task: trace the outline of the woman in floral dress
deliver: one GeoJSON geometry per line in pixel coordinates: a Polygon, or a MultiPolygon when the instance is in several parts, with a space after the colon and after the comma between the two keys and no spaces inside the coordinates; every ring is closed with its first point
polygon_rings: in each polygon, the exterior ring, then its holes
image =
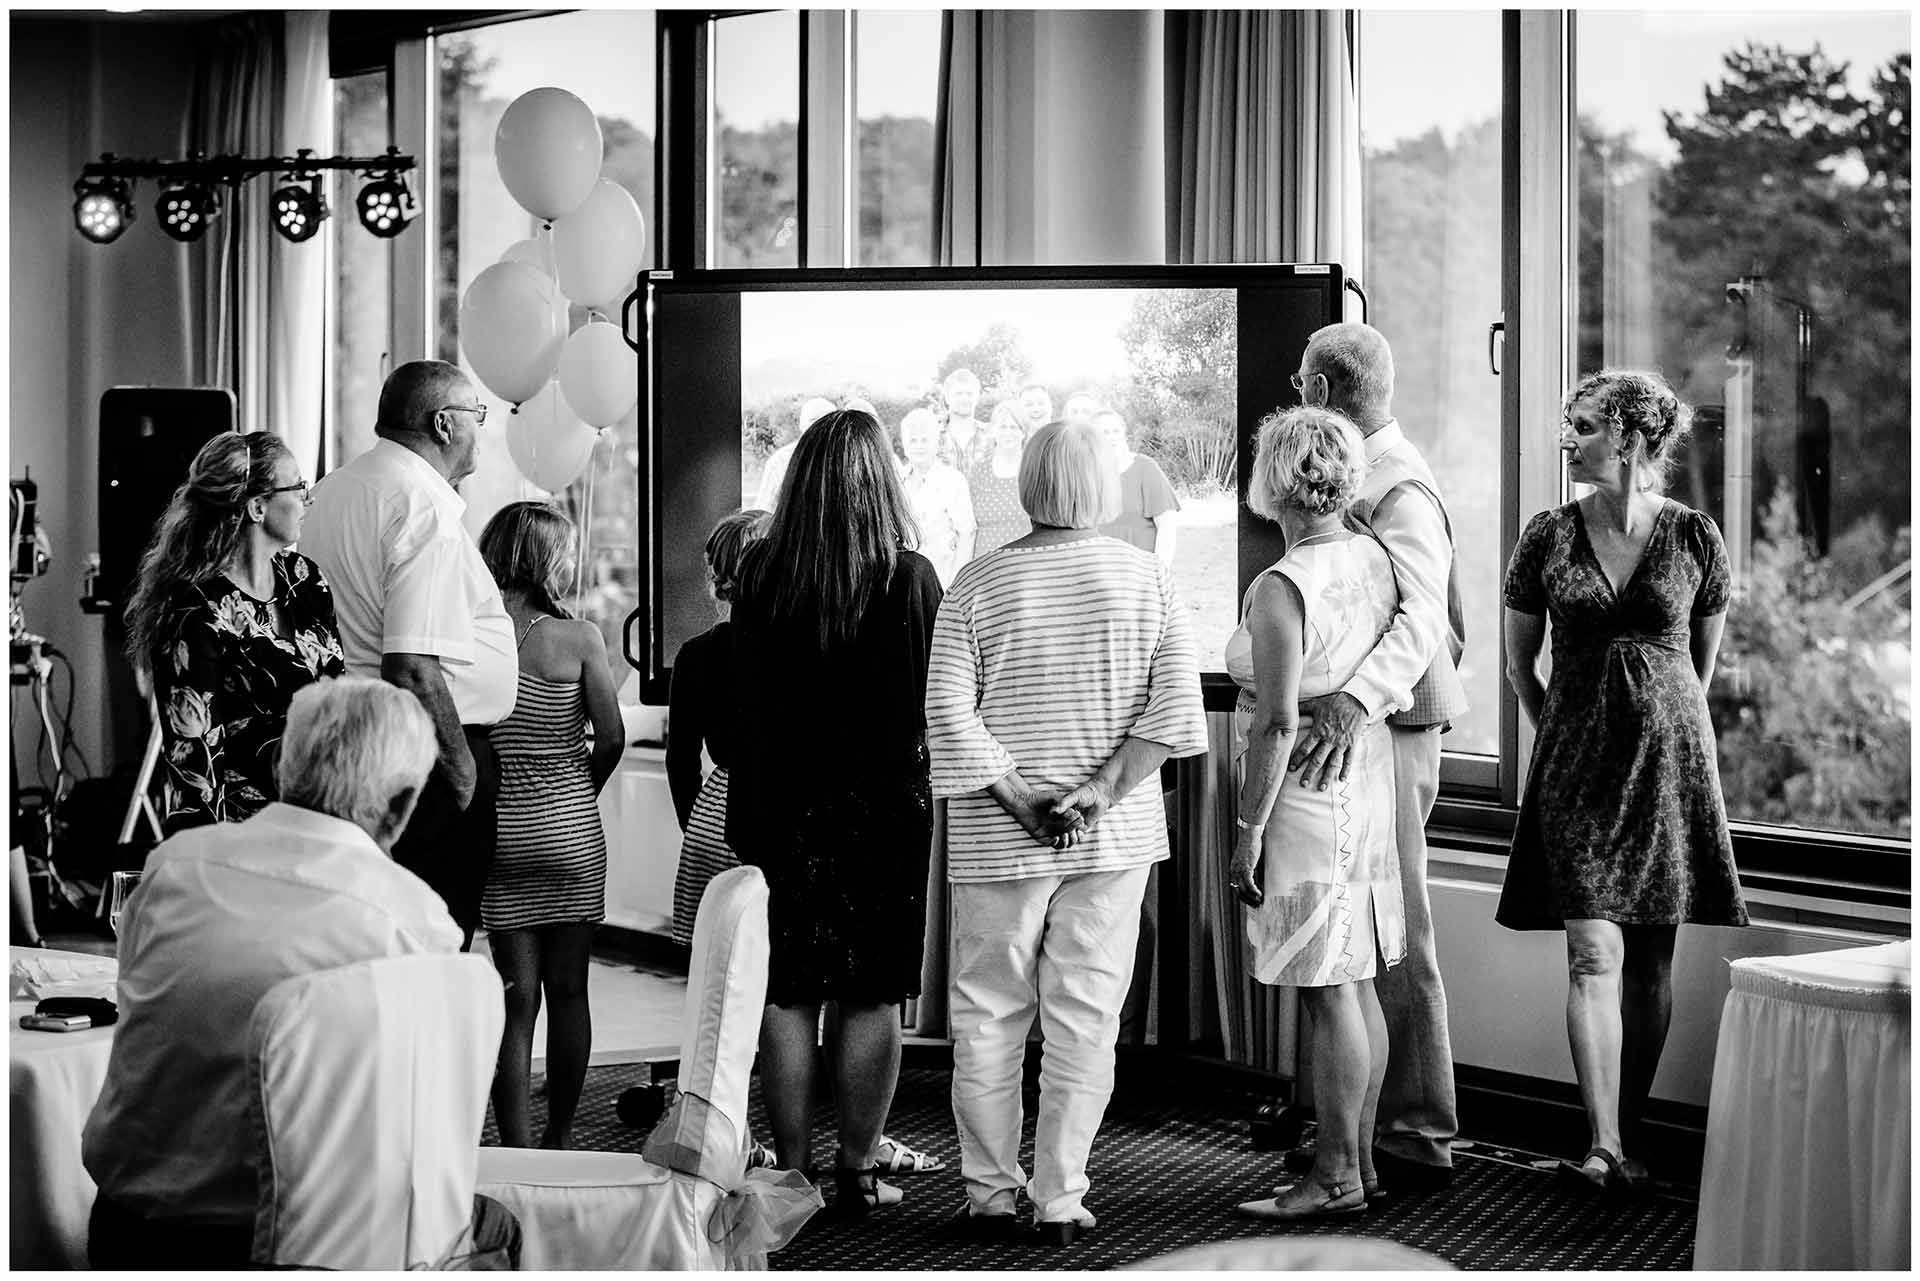
{"type": "Polygon", "coordinates": [[[1560,439],[1571,481],[1592,487],[1586,496],[1531,518],[1508,566],[1504,595],[1508,681],[1538,732],[1496,919],[1509,929],[1565,931],[1569,972],[1567,1023],[1574,1068],[1592,1134],[1585,1157],[1561,1163],[1561,1174],[1583,1187],[1634,1190],[1646,1183],[1639,1126],[1663,1049],[1671,1006],[1672,958],[1679,924],[1747,924],[1733,859],[1706,696],[1731,594],[1731,575],[1721,535],[1708,517],[1660,494],[1660,479],[1688,430],[1690,412],[1658,374],[1605,370],[1581,380],[1566,397],[1560,439]],[[1553,623],[1551,681],[1543,686],[1536,669],[1549,617],[1553,623]]]}
{"type": "Polygon", "coordinates": [[[153,689],[162,728],[162,826],[167,835],[191,826],[246,819],[277,797],[274,771],[287,708],[294,692],[313,681],[345,672],[331,595],[316,563],[288,549],[299,538],[309,488],[285,443],[273,434],[227,432],[203,445],[155,528],[126,611],[128,657],[153,689]]]}

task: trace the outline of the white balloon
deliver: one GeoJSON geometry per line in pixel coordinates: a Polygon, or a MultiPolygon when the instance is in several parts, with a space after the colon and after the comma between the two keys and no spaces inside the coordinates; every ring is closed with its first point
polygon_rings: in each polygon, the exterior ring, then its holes
{"type": "Polygon", "coordinates": [[[647,255],[645,223],[637,202],[623,186],[603,177],[576,211],[556,221],[553,228],[555,274],[563,293],[574,303],[591,307],[616,302],[633,289],[636,276],[647,255]]]}
{"type": "Polygon", "coordinates": [[[552,492],[562,491],[587,469],[600,433],[582,422],[565,401],[558,383],[548,382],[509,416],[506,428],[506,443],[511,459],[524,476],[539,488],[552,492]]]}
{"type": "Polygon", "coordinates": [[[522,403],[551,379],[565,338],[564,318],[555,309],[551,284],[535,269],[519,262],[500,262],[485,268],[469,286],[459,314],[459,342],[475,375],[495,395],[514,404],[522,403]]]}
{"type": "Polygon", "coordinates": [[[619,327],[607,321],[590,321],[566,339],[558,363],[558,381],[567,401],[585,422],[597,428],[617,424],[638,401],[637,356],[627,345],[619,327]]]}
{"type": "Polygon", "coordinates": [[[509,105],[497,125],[494,150],[499,173],[510,194],[527,212],[550,221],[569,214],[587,198],[599,176],[604,150],[601,128],[591,109],[578,97],[560,88],[540,87],[522,94],[509,105]]]}
{"type": "Polygon", "coordinates": [[[536,237],[518,241],[505,251],[500,260],[504,262],[518,262],[534,268],[550,279],[554,278],[554,267],[548,242],[536,237]]]}

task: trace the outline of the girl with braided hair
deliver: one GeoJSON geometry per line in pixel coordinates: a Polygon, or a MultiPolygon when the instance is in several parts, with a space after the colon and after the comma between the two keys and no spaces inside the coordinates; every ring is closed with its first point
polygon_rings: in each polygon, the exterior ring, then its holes
{"type": "Polygon", "coordinates": [[[322,677],[342,675],[344,667],[331,593],[315,562],[289,549],[299,538],[310,490],[284,441],[269,433],[225,432],[204,444],[155,527],[125,613],[128,658],[156,698],[162,733],[162,828],[167,835],[196,825],[244,820],[278,797],[274,767],[290,699],[297,690],[322,677]]]}

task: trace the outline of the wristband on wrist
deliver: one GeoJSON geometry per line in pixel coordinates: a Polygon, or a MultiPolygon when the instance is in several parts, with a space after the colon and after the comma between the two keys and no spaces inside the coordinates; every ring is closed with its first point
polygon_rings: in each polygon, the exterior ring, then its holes
{"type": "Polygon", "coordinates": [[[1237,828],[1242,831],[1261,830],[1265,827],[1265,822],[1248,822],[1236,814],[1233,819],[1237,828]]]}

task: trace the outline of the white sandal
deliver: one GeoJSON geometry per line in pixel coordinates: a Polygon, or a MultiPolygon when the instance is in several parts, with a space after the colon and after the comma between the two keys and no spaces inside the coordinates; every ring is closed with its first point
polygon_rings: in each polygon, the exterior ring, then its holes
{"type": "Polygon", "coordinates": [[[895,1139],[882,1135],[875,1147],[875,1167],[890,1178],[938,1171],[946,1168],[946,1161],[929,1153],[918,1151],[895,1139]]]}

